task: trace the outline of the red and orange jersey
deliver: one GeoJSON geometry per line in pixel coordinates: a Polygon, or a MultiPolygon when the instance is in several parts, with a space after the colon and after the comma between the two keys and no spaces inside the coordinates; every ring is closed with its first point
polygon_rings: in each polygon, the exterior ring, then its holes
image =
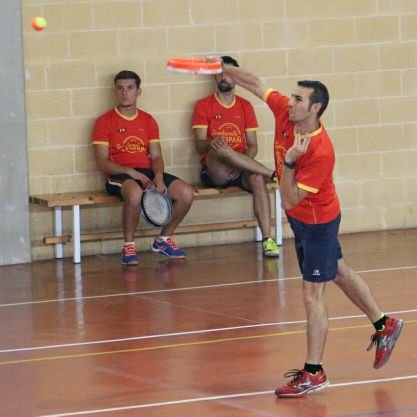
{"type": "MultiPolygon", "coordinates": [[[[247,146],[245,131],[256,131],[258,127],[256,116],[252,104],[247,100],[239,96],[235,96],[233,103],[227,106],[220,101],[216,93],[198,101],[195,106],[192,118],[192,129],[203,128],[207,128],[207,140],[210,141],[217,137],[222,137],[227,140],[229,146],[237,152],[245,153],[247,146]]],[[[206,153],[202,157],[201,163],[204,164],[206,153]]]]}
{"type": "Polygon", "coordinates": [[[121,165],[132,168],[151,168],[151,161],[149,151],[149,144],[152,142],[159,142],[159,129],[156,121],[150,114],[138,109],[134,117],[129,118],[121,114],[116,107],[99,117],[96,121],[93,132],[92,139],[92,144],[102,144],[108,146],[109,158],[112,161],[121,165]]]}
{"type": "MultiPolygon", "coordinates": [[[[296,161],[295,178],[298,187],[308,192],[308,196],[296,206],[287,211],[288,215],[306,224],[319,224],[331,221],[340,214],[340,206],[333,180],[333,171],[335,164],[335,155],[332,143],[323,125],[321,125],[317,130],[309,134],[311,141],[306,153],[296,161]]],[[[275,90],[269,89],[265,92],[264,100],[272,111],[275,119],[274,157],[278,180],[281,179],[286,151],[293,145],[295,137],[294,123],[289,120],[288,105],[288,98],[275,90]]]]}

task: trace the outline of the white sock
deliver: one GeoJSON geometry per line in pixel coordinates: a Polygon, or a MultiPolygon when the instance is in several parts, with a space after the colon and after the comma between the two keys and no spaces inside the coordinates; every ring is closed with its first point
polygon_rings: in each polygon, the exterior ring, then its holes
{"type": "Polygon", "coordinates": [[[157,237],[157,241],[158,240],[166,242],[170,237],[171,236],[161,236],[161,235],[157,237]]]}
{"type": "Polygon", "coordinates": [[[124,246],[130,245],[131,244],[135,245],[135,244],[134,240],[133,242],[124,242],[124,246]]]}

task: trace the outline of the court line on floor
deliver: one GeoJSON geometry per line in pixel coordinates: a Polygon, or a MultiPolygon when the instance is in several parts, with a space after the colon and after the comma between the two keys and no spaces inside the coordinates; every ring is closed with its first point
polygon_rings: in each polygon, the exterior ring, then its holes
{"type": "MultiPolygon", "coordinates": [[[[180,288],[174,288],[155,290],[109,294],[90,296],[72,297],[56,299],[9,303],[0,304],[0,308],[41,304],[54,303],[61,303],[67,301],[75,301],[92,300],[105,298],[142,295],[176,292],[189,291],[201,289],[209,289],[233,286],[259,284],[297,280],[301,279],[301,276],[296,276],[294,277],[282,278],[263,280],[244,281],[232,283],[227,283],[208,285],[195,286],[180,288]]],[[[386,268],[354,271],[360,274],[364,274],[368,273],[396,271],[403,270],[416,269],[417,265],[409,266],[386,268]]]]}
{"type": "MultiPolygon", "coordinates": [[[[145,404],[141,404],[128,406],[103,409],[89,410],[74,412],[55,414],[43,415],[37,417],[67,417],[103,413],[132,410],[136,409],[151,408],[185,404],[209,401],[215,401],[229,399],[235,399],[239,398],[273,394],[273,391],[270,390],[264,391],[224,395],[196,398],[192,398],[180,400],[145,404]]],[[[354,381],[329,385],[328,388],[336,388],[378,383],[402,381],[408,380],[417,379],[417,375],[407,375],[409,376],[394,377],[368,380],[354,381]]]]}
{"type": "MultiPolygon", "coordinates": [[[[29,347],[19,348],[0,349],[0,353],[13,353],[54,349],[95,345],[127,342],[163,338],[169,337],[188,336],[203,334],[215,333],[247,329],[266,327],[290,325],[305,324],[307,320],[295,320],[295,321],[264,323],[225,327],[221,328],[196,330],[190,331],[167,333],[116,339],[110,339],[82,342],[29,347]]],[[[329,321],[344,320],[367,318],[364,314],[334,317],[329,317],[329,321]]],[[[411,313],[416,313],[417,309],[413,309],[407,310],[386,312],[387,315],[395,315],[411,313]]]]}
{"type": "MultiPolygon", "coordinates": [[[[191,342],[174,343],[165,345],[157,345],[145,347],[121,349],[108,351],[94,352],[75,354],[48,356],[34,358],[14,360],[4,361],[0,362],[0,366],[11,365],[26,363],[36,363],[48,361],[58,360],[77,359],[91,357],[107,356],[117,354],[151,351],[197,346],[231,342],[242,341],[275,337],[304,334],[306,329],[301,330],[285,332],[261,334],[262,335],[241,336],[209,340],[203,340],[191,342]]],[[[339,331],[344,331],[362,328],[369,328],[369,324],[363,325],[349,326],[334,328],[330,328],[328,332],[339,331]]],[[[408,324],[417,323],[417,319],[415,320],[410,320],[403,322],[408,324]]]]}

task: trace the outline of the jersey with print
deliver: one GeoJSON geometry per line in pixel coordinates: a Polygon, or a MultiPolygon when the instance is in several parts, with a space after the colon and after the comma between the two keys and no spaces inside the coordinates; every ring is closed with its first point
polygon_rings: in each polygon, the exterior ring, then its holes
{"type": "MultiPolygon", "coordinates": [[[[198,101],[195,106],[192,118],[192,128],[207,128],[207,140],[210,141],[217,137],[222,137],[227,140],[230,147],[237,152],[244,154],[247,148],[247,144],[245,132],[250,131],[256,131],[258,127],[256,116],[252,104],[247,100],[239,96],[235,96],[232,105],[227,105],[223,104],[218,97],[216,93],[198,101]]],[[[204,165],[207,153],[202,154],[201,163],[204,165]]]]}
{"type": "MultiPolygon", "coordinates": [[[[332,143],[322,123],[319,128],[309,135],[311,139],[307,152],[296,161],[295,180],[299,188],[308,191],[307,196],[298,205],[286,211],[288,215],[306,224],[320,224],[330,222],[340,214],[340,206],[333,179],[333,171],[335,163],[335,155],[332,143]]],[[[274,115],[275,123],[274,156],[278,180],[281,179],[286,152],[293,145],[295,137],[294,123],[289,120],[288,104],[289,98],[272,89],[265,91],[264,99],[274,115]]]]}
{"type": "Polygon", "coordinates": [[[149,151],[149,144],[152,142],[159,142],[159,129],[156,120],[149,114],[139,109],[138,108],[135,116],[129,118],[121,114],[116,107],[101,116],[97,119],[94,127],[92,138],[93,144],[103,144],[108,146],[109,160],[126,167],[135,168],[151,168],[151,163],[149,151]]]}

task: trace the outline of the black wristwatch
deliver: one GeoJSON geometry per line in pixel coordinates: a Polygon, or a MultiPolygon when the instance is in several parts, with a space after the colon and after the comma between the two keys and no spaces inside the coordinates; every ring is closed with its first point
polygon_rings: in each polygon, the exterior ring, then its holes
{"type": "Polygon", "coordinates": [[[291,162],[288,162],[288,161],[284,159],[284,164],[287,168],[292,169],[294,169],[296,165],[296,162],[295,161],[291,162]]]}

